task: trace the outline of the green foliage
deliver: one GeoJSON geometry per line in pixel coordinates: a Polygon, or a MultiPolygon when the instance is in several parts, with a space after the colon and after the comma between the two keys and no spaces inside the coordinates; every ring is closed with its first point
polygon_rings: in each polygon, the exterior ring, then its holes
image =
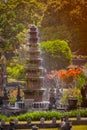
{"type": "Polygon", "coordinates": [[[24,67],[25,66],[15,63],[17,64],[12,63],[11,62],[9,66],[7,66],[7,71],[9,78],[19,79],[23,79],[25,74],[24,67]]]}
{"type": "Polygon", "coordinates": [[[6,4],[3,0],[1,0],[0,3],[0,52],[3,51],[9,51],[19,47],[20,42],[21,43],[25,43],[26,42],[26,38],[24,37],[25,38],[21,37],[24,36],[24,30],[28,29],[28,28],[30,24],[34,24],[40,27],[41,34],[42,38],[42,40],[51,40],[62,39],[68,41],[69,44],[72,50],[73,51],[74,51],[78,54],[82,54],[86,55],[87,53],[87,48],[86,50],[87,44],[87,40],[86,36],[87,32],[87,25],[86,27],[87,21],[87,13],[86,15],[87,10],[86,6],[86,2],[82,0],[73,0],[72,2],[68,0],[43,0],[44,1],[36,0],[20,0],[22,1],[16,0],[8,0],[6,4]],[[55,19],[54,17],[55,15],[55,19]]]}
{"type": "Polygon", "coordinates": [[[7,117],[4,115],[0,114],[0,122],[2,119],[7,120],[7,117]]]}
{"type": "Polygon", "coordinates": [[[7,51],[12,50],[16,48],[18,48],[20,40],[17,38],[19,37],[18,34],[21,35],[20,33],[22,33],[24,29],[29,27],[30,24],[37,24],[35,25],[40,26],[40,22],[42,17],[40,16],[43,16],[44,4],[41,3],[36,1],[37,0],[20,0],[22,1],[18,0],[9,0],[5,3],[3,0],[1,1],[0,2],[0,51],[7,51]]]}
{"type": "Polygon", "coordinates": [[[53,69],[53,70],[56,69],[62,69],[68,66],[69,65],[70,65],[72,58],[71,52],[67,42],[66,42],[62,40],[54,40],[56,41],[52,41],[42,42],[41,44],[41,48],[44,54],[43,55],[44,63],[44,67],[49,71],[53,69]]]}
{"type": "Polygon", "coordinates": [[[40,111],[36,112],[28,112],[24,114],[22,114],[18,116],[14,117],[16,116],[11,116],[7,118],[6,116],[2,115],[0,115],[0,120],[3,119],[5,119],[7,121],[15,120],[16,117],[19,121],[25,121],[29,118],[33,121],[40,121],[41,117],[44,117],[46,121],[47,120],[52,120],[53,117],[56,117],[57,120],[63,118],[61,117],[65,117],[67,115],[70,117],[77,117],[77,115],[80,115],[82,117],[87,117],[87,109],[77,109],[79,110],[68,111],[70,112],[65,112],[61,113],[63,112],[53,111],[42,111],[38,112],[40,111]]]}
{"type": "MultiPolygon", "coordinates": [[[[56,119],[59,119],[65,115],[65,114],[59,112],[53,111],[55,112],[49,111],[45,112],[47,111],[41,111],[39,112],[31,112],[27,113],[17,116],[17,119],[20,121],[25,121],[29,118],[33,121],[40,121],[41,117],[44,117],[46,121],[47,120],[50,120],[54,117],[56,117],[56,119]]],[[[10,117],[11,118],[7,120],[9,120],[12,118],[10,117]]]]}
{"type": "Polygon", "coordinates": [[[50,26],[43,28],[44,27],[40,28],[41,32],[41,39],[42,41],[46,41],[57,40],[58,39],[70,41],[71,37],[71,36],[68,29],[65,25],[62,25],[58,26],[52,26],[48,27],[50,26]]]}
{"type": "MultiPolygon", "coordinates": [[[[42,27],[42,37],[45,37],[45,40],[50,40],[55,38],[56,34],[59,34],[59,33],[62,35],[60,35],[62,39],[70,41],[69,42],[69,44],[72,50],[73,51],[77,54],[87,55],[87,48],[86,50],[87,44],[87,37],[86,39],[87,31],[87,25],[86,27],[87,19],[87,13],[86,15],[87,10],[86,6],[86,2],[82,0],[73,0],[72,2],[68,0],[54,0],[56,1],[49,0],[47,4],[47,7],[44,13],[44,15],[41,23],[42,27]],[[64,36],[62,34],[64,34],[64,31],[60,31],[62,32],[59,31],[62,30],[62,24],[63,25],[67,28],[68,32],[67,30],[68,35],[64,38],[64,36]],[[44,30],[48,29],[47,28],[52,31],[48,31],[50,33],[48,33],[49,36],[47,36],[46,37],[47,32],[44,35],[44,30]],[[55,28],[56,31],[55,31],[51,28],[55,28]],[[61,25],[61,30],[60,28],[61,25]],[[52,34],[53,31],[53,36],[52,34]],[[50,36],[51,36],[52,37],[48,37],[50,36]],[[54,17],[55,15],[55,19],[54,17]],[[71,37],[68,37],[69,36],[71,37]]],[[[65,28],[63,28],[63,30],[65,30],[65,28]]],[[[60,38],[59,35],[58,36],[58,38],[60,38]]]]}
{"type": "Polygon", "coordinates": [[[78,89],[78,88],[73,86],[73,88],[70,88],[66,90],[62,98],[61,97],[61,102],[65,104],[67,104],[68,103],[68,99],[70,98],[74,99],[73,98],[77,99],[78,106],[79,105],[81,105],[82,99],[82,97],[80,89],[78,89]]]}
{"type": "Polygon", "coordinates": [[[79,109],[81,110],[76,110],[68,112],[66,113],[70,116],[68,117],[77,117],[75,116],[80,115],[82,117],[87,117],[87,109],[83,110],[85,109],[79,109]]]}
{"type": "Polygon", "coordinates": [[[27,35],[26,34],[27,30],[25,28],[24,30],[16,35],[16,37],[20,44],[22,45],[27,43],[27,35]]]}
{"type": "Polygon", "coordinates": [[[78,77],[77,81],[78,79],[77,84],[77,86],[80,90],[86,83],[87,77],[83,74],[85,73],[81,73],[78,77]]]}
{"type": "Polygon", "coordinates": [[[17,100],[17,98],[15,97],[9,99],[10,104],[14,104],[17,100]]]}

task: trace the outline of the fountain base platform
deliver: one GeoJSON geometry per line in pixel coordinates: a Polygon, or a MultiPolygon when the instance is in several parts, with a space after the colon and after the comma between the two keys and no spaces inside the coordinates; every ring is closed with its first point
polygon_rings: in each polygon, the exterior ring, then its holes
{"type": "Polygon", "coordinates": [[[25,99],[33,99],[35,101],[33,102],[42,101],[43,97],[43,95],[44,89],[31,89],[33,90],[28,89],[24,89],[24,95],[25,99]]]}

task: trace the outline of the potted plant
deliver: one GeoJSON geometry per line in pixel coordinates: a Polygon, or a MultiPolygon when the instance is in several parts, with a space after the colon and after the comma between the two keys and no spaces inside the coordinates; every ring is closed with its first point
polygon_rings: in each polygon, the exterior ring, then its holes
{"type": "Polygon", "coordinates": [[[81,94],[80,90],[76,87],[72,87],[74,88],[69,88],[66,94],[67,94],[68,108],[68,109],[72,110],[70,109],[76,109],[77,107],[81,102],[81,94]]]}
{"type": "Polygon", "coordinates": [[[85,81],[83,70],[83,69],[79,67],[74,67],[76,68],[70,68],[67,70],[61,73],[61,78],[64,83],[68,86],[69,86],[69,87],[66,92],[65,95],[66,93],[66,99],[68,104],[68,108],[70,109],[74,109],[78,107],[76,106],[81,103],[81,87],[84,85],[85,81]]]}

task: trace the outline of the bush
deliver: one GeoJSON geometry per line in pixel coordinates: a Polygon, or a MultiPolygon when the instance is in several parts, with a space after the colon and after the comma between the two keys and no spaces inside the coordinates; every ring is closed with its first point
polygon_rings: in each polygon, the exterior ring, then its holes
{"type": "Polygon", "coordinates": [[[44,58],[43,66],[49,71],[57,69],[61,69],[65,68],[70,65],[72,60],[72,56],[71,51],[68,45],[68,43],[62,40],[54,40],[56,41],[51,41],[43,42],[41,43],[41,47],[43,54],[43,60],[44,58]]]}
{"type": "Polygon", "coordinates": [[[46,121],[47,120],[51,120],[53,117],[57,117],[55,118],[60,119],[62,117],[62,113],[58,112],[53,112],[49,111],[45,112],[47,111],[43,112],[37,112],[27,113],[23,115],[18,116],[18,120],[22,120],[20,121],[24,120],[25,121],[29,118],[33,121],[40,121],[41,117],[44,117],[46,121]]]}
{"type": "Polygon", "coordinates": [[[0,122],[2,119],[7,120],[7,117],[4,115],[0,114],[0,122]]]}
{"type": "Polygon", "coordinates": [[[70,117],[77,117],[77,115],[80,115],[82,117],[87,117],[87,109],[78,109],[80,110],[75,110],[67,112],[63,112],[53,111],[46,111],[34,112],[30,112],[23,114],[20,115],[15,117],[16,116],[11,116],[7,118],[6,116],[0,115],[0,120],[3,119],[5,119],[7,121],[15,120],[16,117],[19,121],[27,121],[28,117],[29,118],[33,121],[40,121],[41,117],[44,117],[46,121],[47,120],[52,120],[54,116],[55,117],[56,117],[57,120],[63,118],[61,117],[65,117],[67,115],[70,117]]]}

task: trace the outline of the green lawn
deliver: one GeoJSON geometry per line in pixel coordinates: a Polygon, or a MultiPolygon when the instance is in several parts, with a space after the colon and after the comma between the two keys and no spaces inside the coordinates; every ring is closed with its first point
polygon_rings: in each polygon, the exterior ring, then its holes
{"type": "Polygon", "coordinates": [[[74,128],[71,130],[87,130],[87,125],[77,125],[72,127],[74,128]]]}
{"type": "MultiPolygon", "coordinates": [[[[81,125],[77,126],[73,126],[72,129],[73,130],[87,130],[87,125],[81,125]]],[[[61,129],[55,128],[56,129],[51,128],[53,129],[38,129],[41,130],[59,130],[61,129]]]]}

